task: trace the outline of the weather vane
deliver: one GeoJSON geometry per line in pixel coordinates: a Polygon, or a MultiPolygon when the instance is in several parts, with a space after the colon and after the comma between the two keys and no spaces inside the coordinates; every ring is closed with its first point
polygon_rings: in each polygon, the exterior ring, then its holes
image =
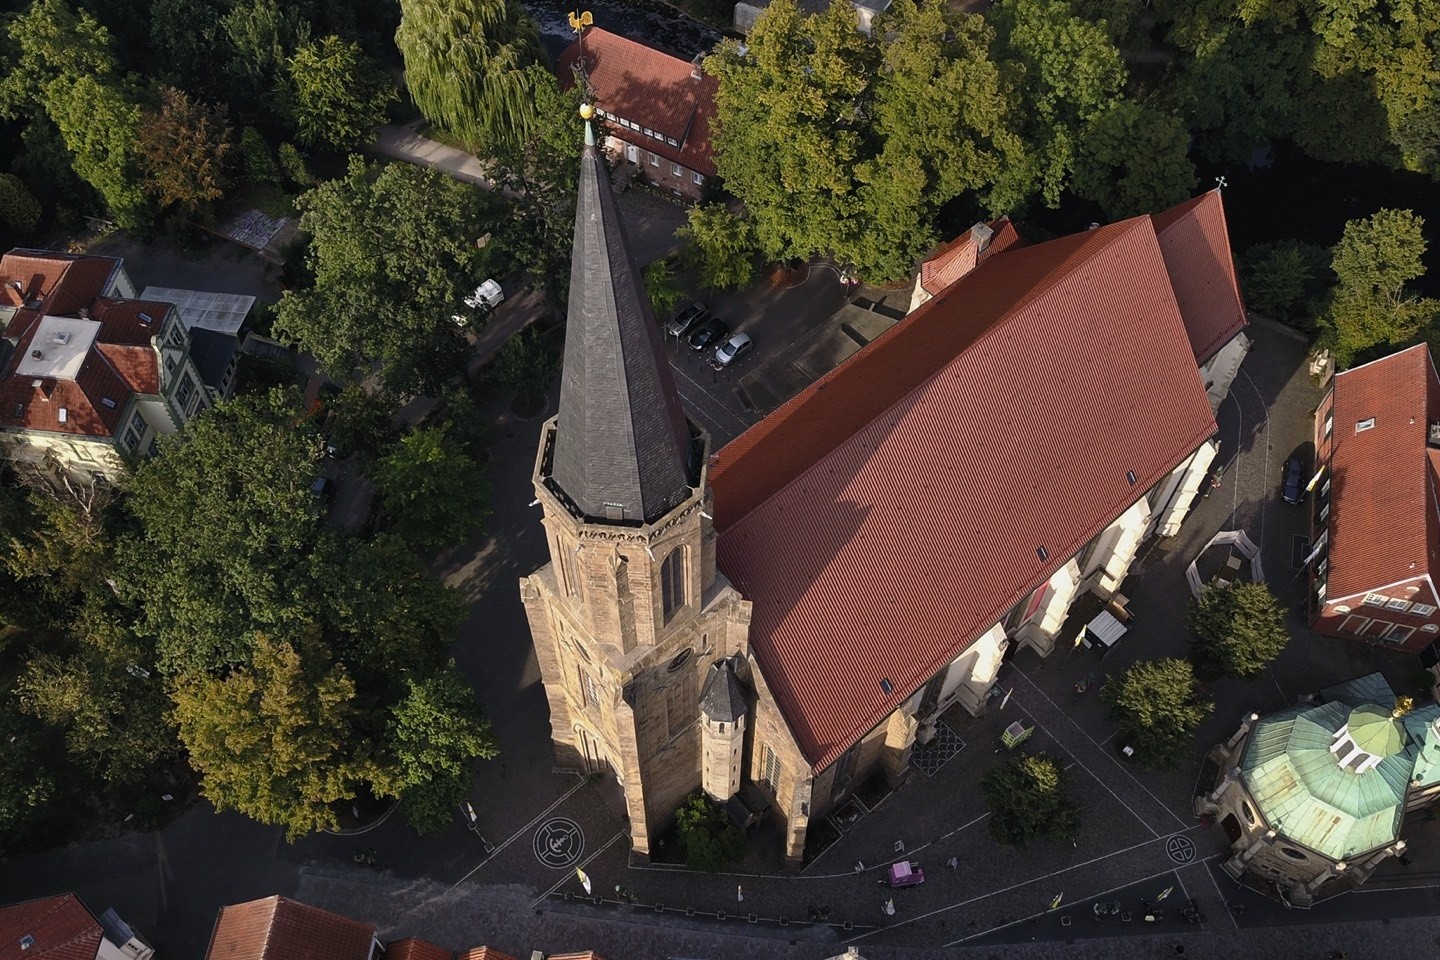
{"type": "Polygon", "coordinates": [[[1225,176],[1221,175],[1216,177],[1215,180],[1218,188],[1222,189],[1227,186],[1228,182],[1225,176]]]}
{"type": "Polygon", "coordinates": [[[594,22],[592,14],[588,11],[581,12],[571,11],[568,15],[568,20],[570,28],[578,35],[582,34],[585,28],[591,26],[594,22]]]}

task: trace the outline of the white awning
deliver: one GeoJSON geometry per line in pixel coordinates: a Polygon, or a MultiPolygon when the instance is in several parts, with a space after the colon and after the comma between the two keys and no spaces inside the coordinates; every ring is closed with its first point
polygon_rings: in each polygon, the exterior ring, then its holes
{"type": "Polygon", "coordinates": [[[1086,646],[1093,646],[1096,642],[1102,647],[1107,649],[1115,644],[1127,631],[1128,627],[1117,619],[1108,611],[1103,611],[1086,626],[1086,646]]]}

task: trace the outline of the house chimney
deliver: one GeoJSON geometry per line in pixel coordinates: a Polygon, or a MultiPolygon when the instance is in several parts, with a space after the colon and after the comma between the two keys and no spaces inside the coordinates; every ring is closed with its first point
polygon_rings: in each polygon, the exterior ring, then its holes
{"type": "Polygon", "coordinates": [[[81,320],[89,319],[89,311],[88,307],[80,307],[78,311],[78,315],[81,320]]]}
{"type": "Polygon", "coordinates": [[[981,221],[974,224],[970,230],[973,244],[974,243],[977,255],[982,254],[988,249],[994,232],[985,222],[981,221]]]}
{"type": "Polygon", "coordinates": [[[698,54],[692,59],[691,66],[691,77],[695,80],[700,80],[703,76],[703,54],[698,54]]]}
{"type": "Polygon", "coordinates": [[[537,950],[532,950],[530,960],[545,960],[545,955],[543,951],[537,950]]]}

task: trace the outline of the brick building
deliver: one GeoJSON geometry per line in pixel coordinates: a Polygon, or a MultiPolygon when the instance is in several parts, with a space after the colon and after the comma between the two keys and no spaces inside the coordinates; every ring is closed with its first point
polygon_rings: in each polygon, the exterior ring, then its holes
{"type": "Polygon", "coordinates": [[[701,199],[715,174],[710,142],[710,124],[715,111],[714,97],[717,81],[702,71],[699,58],[687,61],[598,28],[591,28],[561,54],[555,69],[567,90],[574,83],[577,69],[583,67],[589,98],[604,122],[604,150],[623,176],[638,178],[692,200],[701,199]]]}
{"type": "Polygon", "coordinates": [[[47,461],[86,481],[99,475],[111,480],[123,470],[126,459],[150,454],[158,436],[175,433],[188,419],[230,393],[240,341],[234,336],[189,327],[180,308],[168,300],[139,300],[119,258],[14,249],[0,258],[0,456],[14,460],[47,461]]]}
{"type": "Polygon", "coordinates": [[[111,908],[97,918],[74,894],[69,893],[0,906],[0,959],[14,960],[23,956],[27,960],[151,960],[155,952],[148,942],[133,930],[111,908]]]}
{"type": "Polygon", "coordinates": [[[741,816],[764,813],[784,825],[786,861],[800,863],[809,821],[834,809],[874,772],[898,783],[908,772],[911,751],[953,703],[979,714],[1007,649],[1022,644],[1048,656],[1074,599],[1083,592],[1112,597],[1146,536],[1176,532],[1215,453],[1215,423],[1192,343],[1194,324],[1244,326],[1243,308],[1214,319],[1202,304],[1183,309],[1171,269],[1212,270],[1229,262],[1228,247],[1167,257],[1152,218],[1139,217],[1050,242],[990,252],[880,337],[718,452],[683,410],[595,146],[583,152],[560,408],[544,428],[533,478],[552,561],[520,582],[562,766],[612,774],[623,788],[634,854],[642,858],[684,797],[701,788],[741,816]]]}
{"type": "Polygon", "coordinates": [[[1440,539],[1440,499],[1435,488],[1440,479],[1440,379],[1427,346],[1422,344],[1336,375],[1315,416],[1315,440],[1318,468],[1313,484],[1309,599],[1312,628],[1318,633],[1411,651],[1421,651],[1440,635],[1440,595],[1436,587],[1437,543],[1440,539]]]}

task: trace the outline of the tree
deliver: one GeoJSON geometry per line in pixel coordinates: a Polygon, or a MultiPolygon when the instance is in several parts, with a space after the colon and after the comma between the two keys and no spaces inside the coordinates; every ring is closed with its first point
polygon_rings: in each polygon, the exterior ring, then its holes
{"type": "Polygon", "coordinates": [[[393,708],[388,739],[399,760],[397,768],[404,808],[411,825],[421,833],[435,832],[449,824],[458,805],[465,800],[471,780],[471,766],[474,760],[493,758],[498,752],[487,721],[477,707],[472,690],[451,663],[426,677],[407,677],[408,695],[393,708]]]}
{"type": "Polygon", "coordinates": [[[255,184],[278,184],[280,180],[280,173],[274,157],[267,142],[255,128],[246,126],[242,130],[239,143],[240,153],[240,165],[243,180],[255,184]]]}
{"type": "Polygon", "coordinates": [[[685,298],[685,293],[676,283],[675,269],[669,258],[660,258],[647,265],[643,271],[646,294],[656,315],[662,317],[671,313],[685,298]]]}
{"type": "Polygon", "coordinates": [[[1173,768],[1190,756],[1194,746],[1194,735],[1213,710],[1213,703],[1201,698],[1191,664],[1184,659],[1163,658],[1138,661],[1123,673],[1110,678],[1101,689],[1101,699],[1108,706],[1110,718],[1119,728],[1119,744],[1134,746],[1139,762],[1156,768],[1173,768]]]}
{"type": "Polygon", "coordinates": [[[1324,292],[1325,279],[1328,274],[1329,256],[1323,248],[1297,240],[1285,240],[1272,243],[1256,244],[1247,250],[1241,265],[1241,277],[1247,303],[1251,309],[1275,319],[1313,332],[1313,312],[1324,292]]]}
{"type": "Polygon", "coordinates": [[[1166,112],[1121,99],[1090,120],[1084,128],[1076,149],[1073,186],[1076,193],[1099,204],[1114,220],[1160,210],[1187,199],[1196,182],[1195,170],[1187,155],[1187,132],[1177,118],[1166,112]]]}
{"type": "Polygon", "coordinates": [[[234,0],[152,0],[150,7],[150,50],[160,66],[156,72],[169,84],[210,97],[226,93],[221,67],[231,61],[232,54],[223,22],[234,0]]]}
{"type": "Polygon", "coordinates": [[[147,770],[178,753],[178,741],[168,719],[169,702],[155,668],[153,650],[124,626],[125,613],[95,594],[68,630],[73,646],[69,655],[40,651],[29,659],[15,685],[20,709],[65,732],[67,752],[100,775],[113,786],[132,787],[147,770]]]}
{"type": "Polygon", "coordinates": [[[46,93],[47,109],[71,154],[74,171],[102,196],[119,226],[127,228],[142,227],[149,223],[151,215],[137,144],[141,115],[140,105],[123,87],[104,83],[91,76],[80,76],[53,82],[46,93]]]}
{"type": "Polygon", "coordinates": [[[0,221],[22,236],[29,235],[38,225],[42,211],[40,204],[27,188],[23,181],[12,174],[0,173],[0,221]]]}
{"type": "MultiPolygon", "coordinates": [[[[1077,161],[1076,155],[1085,127],[1118,102],[1128,76],[1119,53],[1103,26],[1077,17],[1063,0],[1008,0],[991,14],[995,24],[995,56],[1018,82],[1026,111],[1016,108],[1016,113],[1026,117],[1021,133],[1027,148],[1025,158],[1002,172],[1003,192],[1015,202],[1037,191],[1051,208],[1057,205],[1077,161]]],[[[1010,208],[992,204],[1001,213],[1010,208]]]]}
{"type": "Polygon", "coordinates": [[[724,810],[703,794],[695,793],[676,811],[676,826],[678,837],[684,849],[687,867],[712,873],[731,865],[744,854],[744,835],[727,819],[724,810]]]}
{"type": "Polygon", "coordinates": [[[146,110],[137,131],[139,153],[147,173],[146,190],[164,207],[173,207],[180,216],[190,217],[205,210],[211,202],[223,196],[227,185],[225,162],[230,146],[226,106],[213,107],[196,100],[180,90],[169,86],[161,88],[159,108],[146,110]]]}
{"type": "Polygon", "coordinates": [[[690,255],[699,267],[701,285],[710,290],[737,289],[748,285],[754,277],[757,249],[752,224],[748,219],[732,212],[721,203],[692,206],[687,214],[687,223],[677,230],[676,236],[690,244],[690,255]]]}
{"type": "Polygon", "coordinates": [[[178,435],[162,443],[159,454],[138,464],[130,480],[127,506],[140,528],[121,542],[116,578],[123,595],[140,614],[140,633],[155,638],[160,666],[168,673],[212,672],[249,659],[253,640],[262,633],[282,638],[304,631],[314,618],[318,603],[311,578],[301,575],[318,537],[319,510],[309,487],[315,476],[320,444],[314,430],[295,426],[301,417],[298,396],[275,389],[267,394],[237,397],[188,422],[178,435]]]}
{"type": "Polygon", "coordinates": [[[55,82],[84,76],[99,81],[108,81],[118,74],[118,65],[112,52],[110,33],[86,11],[75,12],[66,0],[34,0],[4,27],[16,52],[7,71],[0,78],[0,116],[12,119],[44,109],[44,103],[55,82]]]}
{"type": "Polygon", "coordinates": [[[1321,331],[1319,344],[1332,352],[1338,369],[1348,367],[1357,355],[1378,346],[1400,344],[1440,320],[1440,300],[1420,297],[1410,291],[1407,285],[1424,274],[1423,258],[1426,248],[1423,219],[1408,210],[1382,209],[1369,219],[1348,221],[1339,244],[1334,249],[1331,266],[1338,282],[1318,320],[1321,331]]]}
{"type": "Polygon", "coordinates": [[[397,97],[393,84],[374,62],[362,52],[358,43],[328,35],[319,42],[302,45],[290,61],[289,72],[293,85],[294,115],[298,140],[307,145],[325,145],[338,150],[347,150],[368,141],[375,126],[384,121],[386,106],[397,97]]]}
{"type": "Polygon", "coordinates": [[[232,101],[242,116],[249,116],[244,110],[271,115],[287,123],[291,120],[294,93],[287,66],[297,50],[310,40],[310,23],[302,7],[281,3],[277,0],[239,0],[224,17],[222,23],[232,54],[225,70],[232,87],[232,101]]]}
{"type": "Polygon", "coordinates": [[[533,327],[528,327],[509,337],[499,350],[489,375],[492,380],[507,389],[513,390],[523,398],[530,399],[542,397],[549,388],[560,369],[560,359],[555,351],[533,327]]]}
{"type": "Polygon", "coordinates": [[[940,206],[968,190],[989,190],[1018,158],[1020,143],[1010,127],[1014,95],[988,54],[992,34],[981,18],[952,15],[938,3],[897,1],[871,36],[859,32],[853,6],[835,3],[822,15],[803,17],[792,0],[769,5],[742,46],[731,40],[706,61],[706,70],[718,78],[714,142],[717,170],[730,190],[745,203],[760,251],[770,259],[806,259],[816,254],[831,256],[879,282],[907,276],[916,257],[934,242],[934,216],[940,206]]]}
{"type": "Polygon", "coordinates": [[[291,842],[306,833],[338,826],[333,804],[352,799],[381,773],[373,758],[375,746],[362,732],[355,687],[344,666],[332,663],[322,647],[306,647],[304,655],[293,645],[261,637],[255,640],[253,663],[234,668],[222,677],[200,672],[183,674],[172,684],[173,715],[192,765],[203,775],[202,791],[218,810],[235,809],[263,823],[283,825],[291,842]]]}
{"type": "Polygon", "coordinates": [[[502,144],[523,142],[540,115],[535,86],[537,75],[526,68],[543,63],[538,28],[519,4],[503,0],[401,0],[402,19],[394,39],[404,59],[406,84],[415,104],[428,119],[447,128],[474,150],[490,151],[502,144]]]}
{"type": "Polygon", "coordinates": [[[106,526],[113,497],[92,485],[75,483],[62,473],[63,482],[43,483],[44,471],[32,468],[34,474],[27,478],[29,493],[22,498],[17,491],[8,491],[0,517],[9,547],[0,561],[11,576],[15,593],[22,597],[11,609],[27,626],[64,630],[92,592],[102,588],[110,572],[110,542],[106,526]],[[78,489],[78,498],[68,491],[78,489]]]}
{"type": "Polygon", "coordinates": [[[480,532],[489,513],[488,488],[482,467],[456,442],[447,437],[445,427],[421,428],[406,436],[395,450],[377,464],[374,478],[387,513],[399,533],[409,542],[421,547],[437,547],[465,542],[480,532]]]}
{"type": "Polygon", "coordinates": [[[1223,587],[1211,584],[1189,602],[1186,625],[1193,636],[1191,658],[1201,679],[1212,681],[1226,675],[1248,678],[1258,675],[1283,651],[1290,638],[1282,610],[1265,584],[1242,582],[1223,587]]]}
{"type": "Polygon", "coordinates": [[[56,768],[52,758],[52,744],[43,727],[32,719],[19,715],[8,697],[0,699],[0,730],[5,732],[5,744],[0,750],[0,779],[7,787],[0,791],[0,851],[27,837],[44,820],[57,793],[56,768]]]}
{"type": "Polygon", "coordinates": [[[384,385],[399,397],[435,390],[461,370],[470,346],[452,316],[477,284],[483,257],[474,240],[502,220],[496,199],[436,171],[401,163],[372,167],[353,157],[346,177],[328,181],[298,199],[301,229],[312,236],[306,262],[316,278],[314,287],[286,293],[279,304],[275,333],[313,355],[333,379],[343,382],[377,368],[384,385]]]}
{"type": "Polygon", "coordinates": [[[350,382],[343,385],[337,394],[326,402],[330,417],[327,423],[328,441],[337,448],[341,456],[358,455],[366,465],[371,465],[386,454],[401,439],[401,427],[394,413],[400,405],[385,391],[371,391],[361,382],[350,382]]]}
{"type": "Polygon", "coordinates": [[[1002,844],[1023,848],[1032,840],[1042,839],[1054,841],[1073,840],[1079,833],[1082,806],[1067,794],[1066,777],[1059,763],[1044,753],[1015,755],[1009,762],[986,773],[980,784],[990,815],[988,828],[993,839],[1002,844]]]}

